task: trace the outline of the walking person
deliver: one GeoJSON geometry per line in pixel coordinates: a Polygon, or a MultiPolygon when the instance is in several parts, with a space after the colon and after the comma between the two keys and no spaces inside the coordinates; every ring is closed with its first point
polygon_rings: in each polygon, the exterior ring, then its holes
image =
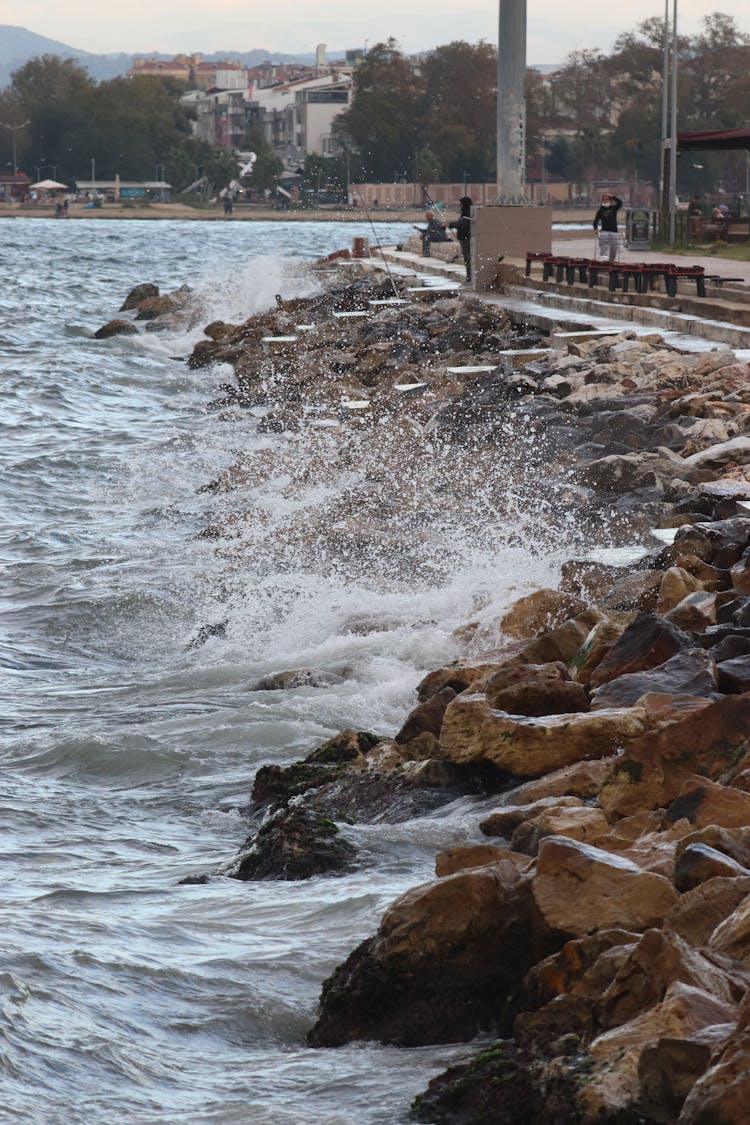
{"type": "Polygon", "coordinates": [[[615,262],[619,249],[619,237],[617,223],[617,213],[622,205],[622,200],[618,197],[609,193],[605,192],[593,221],[593,226],[595,231],[599,229],[599,253],[603,256],[607,256],[609,262],[615,262]]]}
{"type": "Polygon", "coordinates": [[[455,229],[457,238],[462,252],[463,259],[466,269],[467,282],[471,282],[471,211],[473,204],[471,197],[465,195],[459,199],[460,212],[459,219],[448,224],[450,229],[455,229]]]}

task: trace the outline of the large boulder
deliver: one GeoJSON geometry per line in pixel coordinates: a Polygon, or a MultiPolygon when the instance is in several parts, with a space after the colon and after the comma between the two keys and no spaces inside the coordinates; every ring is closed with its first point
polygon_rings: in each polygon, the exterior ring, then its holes
{"type": "Polygon", "coordinates": [[[479,1030],[506,1025],[510,1017],[510,1001],[524,973],[547,949],[536,948],[531,936],[531,902],[528,879],[523,879],[514,863],[502,862],[486,867],[471,869],[413,889],[400,897],[386,912],[376,935],[362,943],[323,985],[320,1016],[307,1037],[312,1046],[338,1046],[357,1039],[374,1039],[384,1043],[406,1046],[471,1039],[479,1030]]]}
{"type": "Polygon", "coordinates": [[[623,707],[635,704],[645,693],[684,694],[718,699],[716,663],[708,652],[699,648],[689,648],[681,651],[663,663],[646,671],[626,673],[604,683],[592,693],[591,702],[592,709],[623,707]]]}
{"type": "Polygon", "coordinates": [[[666,662],[678,652],[693,645],[690,635],[667,622],[664,618],[651,614],[641,614],[631,623],[614,643],[593,672],[590,683],[595,688],[626,674],[646,671],[666,662]]]}
{"type": "Polygon", "coordinates": [[[548,837],[540,843],[536,874],[532,880],[532,891],[535,904],[549,930],[569,937],[580,937],[596,928],[617,927],[634,931],[641,931],[660,924],[678,899],[677,891],[665,877],[643,870],[626,858],[568,838],[548,837]]]}
{"type": "Polygon", "coordinates": [[[493,709],[485,695],[480,693],[463,693],[452,702],[445,713],[440,740],[440,754],[453,763],[487,762],[514,777],[527,778],[538,776],[582,760],[606,757],[623,748],[647,728],[647,714],[642,708],[604,709],[596,712],[527,717],[493,709]]]}
{"type": "Polygon", "coordinates": [[[679,795],[686,779],[695,773],[710,779],[717,779],[734,770],[738,770],[747,751],[750,732],[750,696],[727,696],[675,722],[668,723],[633,740],[614,764],[610,775],[599,794],[602,807],[609,816],[626,816],[645,808],[664,808],[679,795]]]}
{"type": "Polygon", "coordinates": [[[493,674],[485,684],[484,690],[488,700],[493,708],[518,715],[538,716],[589,711],[589,703],[587,693],[581,684],[572,681],[566,665],[559,661],[541,665],[523,664],[511,664],[493,674]]]}

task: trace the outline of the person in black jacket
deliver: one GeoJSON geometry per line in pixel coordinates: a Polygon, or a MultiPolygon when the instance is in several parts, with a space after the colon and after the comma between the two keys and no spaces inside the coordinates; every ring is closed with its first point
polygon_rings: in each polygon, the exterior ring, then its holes
{"type": "Polygon", "coordinates": [[[456,236],[461,249],[466,269],[467,281],[471,281],[471,256],[470,252],[471,244],[471,211],[473,204],[471,197],[465,195],[459,199],[460,211],[459,219],[448,224],[449,228],[456,230],[456,236]]]}
{"type": "Polygon", "coordinates": [[[617,224],[617,213],[622,204],[622,200],[616,196],[605,192],[602,196],[601,204],[593,220],[593,225],[595,232],[601,226],[599,233],[599,253],[607,256],[610,263],[616,260],[619,247],[619,238],[617,224]]]}

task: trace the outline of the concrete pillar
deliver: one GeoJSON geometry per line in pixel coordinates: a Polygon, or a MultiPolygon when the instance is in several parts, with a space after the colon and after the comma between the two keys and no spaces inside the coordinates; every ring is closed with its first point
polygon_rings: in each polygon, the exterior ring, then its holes
{"type": "Polygon", "coordinates": [[[525,85],[527,0],[500,0],[499,7],[498,78],[497,113],[497,195],[494,202],[498,204],[518,204],[526,202],[524,193],[525,175],[525,85]]]}

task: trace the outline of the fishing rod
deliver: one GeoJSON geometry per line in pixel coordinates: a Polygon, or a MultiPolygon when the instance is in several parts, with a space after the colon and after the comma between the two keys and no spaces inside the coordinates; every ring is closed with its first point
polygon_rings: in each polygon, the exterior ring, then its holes
{"type": "Polygon", "coordinates": [[[395,297],[399,298],[400,295],[398,291],[388,262],[383,253],[382,246],[380,242],[379,237],[376,233],[371,213],[368,204],[365,202],[365,210],[373,236],[376,245],[385,266],[388,277],[395,297]]]}

